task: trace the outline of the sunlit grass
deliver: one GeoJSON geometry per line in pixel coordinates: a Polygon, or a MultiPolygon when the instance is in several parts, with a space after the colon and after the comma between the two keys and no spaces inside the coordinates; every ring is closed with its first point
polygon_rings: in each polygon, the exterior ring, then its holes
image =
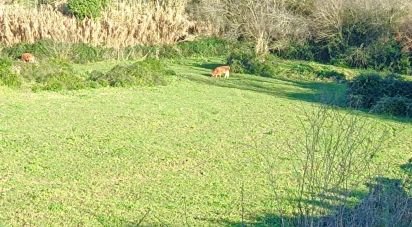
{"type": "MultiPolygon", "coordinates": [[[[21,91],[0,87],[0,224],[15,226],[26,225],[65,225],[108,226],[142,224],[147,225],[197,226],[229,223],[240,223],[242,219],[253,222],[261,215],[276,212],[276,203],[270,174],[276,173],[278,193],[286,197],[293,188],[293,166],[296,158],[290,154],[286,143],[298,139],[302,132],[299,121],[305,110],[309,110],[319,103],[325,95],[343,95],[344,85],[320,82],[300,82],[234,74],[227,80],[209,78],[210,69],[201,66],[204,60],[189,60],[169,64],[177,74],[168,86],[145,88],[105,88],[58,92],[41,92],[21,91]]],[[[377,162],[384,174],[395,176],[412,151],[412,128],[410,122],[398,119],[387,119],[361,113],[364,118],[383,126],[391,128],[397,133],[377,162]]],[[[102,71],[110,69],[106,64],[79,66],[78,70],[88,70],[96,67],[102,71]]],[[[221,59],[212,59],[209,64],[221,64],[221,59]]]]}

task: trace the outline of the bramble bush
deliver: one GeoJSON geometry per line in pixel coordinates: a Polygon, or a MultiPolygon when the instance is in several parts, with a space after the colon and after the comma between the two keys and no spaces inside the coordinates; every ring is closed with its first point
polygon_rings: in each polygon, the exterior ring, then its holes
{"type": "Polygon", "coordinates": [[[100,86],[125,87],[140,86],[147,86],[166,85],[165,75],[174,75],[176,72],[168,70],[157,60],[146,60],[127,65],[118,65],[113,68],[108,72],[104,74],[100,72],[94,71],[90,74],[88,80],[98,84],[100,86]]]}
{"type": "Polygon", "coordinates": [[[399,116],[411,116],[412,90],[412,81],[406,81],[401,76],[394,74],[383,75],[376,73],[363,73],[348,83],[348,92],[347,96],[348,104],[351,107],[368,109],[376,113],[384,113],[399,116]]]}
{"type": "Polygon", "coordinates": [[[103,9],[107,7],[109,3],[109,0],[69,0],[67,4],[69,10],[75,17],[79,19],[90,18],[96,18],[100,16],[103,9]]]}

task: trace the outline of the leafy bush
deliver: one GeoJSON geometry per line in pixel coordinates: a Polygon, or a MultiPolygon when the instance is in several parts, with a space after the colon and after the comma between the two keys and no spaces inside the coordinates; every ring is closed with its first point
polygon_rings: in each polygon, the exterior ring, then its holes
{"type": "Polygon", "coordinates": [[[58,73],[48,74],[44,77],[42,78],[45,79],[41,81],[33,87],[33,91],[44,90],[56,91],[65,90],[77,90],[81,89],[86,88],[87,84],[83,78],[75,74],[70,73],[66,71],[62,71],[58,73]]]}
{"type": "Polygon", "coordinates": [[[32,87],[32,91],[47,90],[57,91],[62,90],[74,90],[81,89],[87,87],[87,83],[73,68],[69,63],[60,59],[49,59],[49,60],[41,62],[38,64],[22,64],[22,76],[28,81],[34,84],[32,87]]]}
{"type": "Polygon", "coordinates": [[[385,76],[375,73],[364,73],[355,78],[354,80],[349,83],[348,92],[348,101],[349,106],[354,107],[365,108],[369,109],[376,105],[379,100],[384,97],[404,97],[410,99],[412,98],[412,82],[403,80],[401,77],[395,74],[390,74],[385,76]]]}
{"type": "Polygon", "coordinates": [[[22,84],[22,79],[17,73],[13,72],[12,67],[12,62],[8,59],[0,58],[0,85],[5,85],[9,87],[20,87],[22,84]]]}
{"type": "Polygon", "coordinates": [[[88,81],[90,81],[89,85],[94,88],[101,87],[105,87],[109,86],[109,82],[106,80],[105,75],[104,73],[96,70],[92,70],[94,71],[90,72],[88,79],[88,81]]]}
{"type": "Polygon", "coordinates": [[[252,53],[242,52],[235,52],[231,54],[230,54],[228,58],[227,59],[227,64],[231,66],[233,72],[238,73],[248,73],[258,75],[265,77],[273,77],[276,73],[273,68],[269,64],[265,63],[265,60],[268,60],[263,58],[259,58],[252,53]]]}
{"type": "Polygon", "coordinates": [[[27,43],[22,43],[16,44],[10,47],[7,47],[3,48],[2,53],[3,54],[13,59],[17,59],[21,57],[22,54],[26,52],[31,53],[37,58],[49,58],[56,57],[58,54],[57,50],[59,49],[58,47],[62,44],[58,44],[50,40],[41,40],[31,44],[27,43]]]}
{"type": "Polygon", "coordinates": [[[204,38],[199,40],[191,42],[185,42],[177,44],[177,47],[180,51],[182,56],[186,57],[191,56],[201,56],[205,57],[212,56],[220,56],[227,55],[234,48],[234,44],[228,41],[223,39],[213,38],[204,38]]]}
{"type": "Polygon", "coordinates": [[[349,48],[347,51],[347,52],[343,57],[346,64],[345,65],[352,67],[361,68],[365,69],[369,67],[368,66],[370,62],[370,57],[367,51],[362,47],[356,48],[358,47],[353,47],[355,48],[349,48]]]}
{"type": "Polygon", "coordinates": [[[106,48],[98,47],[94,47],[88,44],[80,43],[79,44],[75,44],[71,47],[70,54],[70,61],[71,59],[74,63],[85,64],[83,63],[95,62],[104,60],[104,55],[107,50],[106,48]]]}
{"type": "Polygon", "coordinates": [[[69,11],[75,16],[79,19],[90,18],[96,18],[100,16],[103,9],[106,8],[109,2],[108,0],[69,0],[67,4],[69,11]]]}
{"type": "Polygon", "coordinates": [[[377,113],[382,113],[397,116],[411,117],[412,115],[412,99],[411,99],[404,97],[396,96],[398,97],[384,97],[379,100],[373,107],[370,112],[377,113]]]}
{"type": "Polygon", "coordinates": [[[309,60],[307,61],[313,60],[315,59],[315,55],[313,50],[314,46],[308,42],[299,43],[295,42],[291,42],[293,43],[289,43],[288,47],[280,50],[273,51],[273,53],[280,57],[288,59],[309,60]]]}
{"type": "Polygon", "coordinates": [[[124,66],[120,65],[116,66],[105,74],[94,71],[89,76],[89,80],[97,83],[102,86],[124,87],[137,86],[146,86],[165,85],[166,83],[164,76],[167,75],[173,75],[175,72],[166,70],[164,66],[159,61],[155,60],[144,60],[146,61],[137,62],[133,64],[124,66]]]}
{"type": "Polygon", "coordinates": [[[317,72],[317,77],[321,79],[331,79],[337,81],[344,81],[346,80],[346,76],[343,73],[337,72],[333,70],[319,70],[321,71],[317,72]]]}

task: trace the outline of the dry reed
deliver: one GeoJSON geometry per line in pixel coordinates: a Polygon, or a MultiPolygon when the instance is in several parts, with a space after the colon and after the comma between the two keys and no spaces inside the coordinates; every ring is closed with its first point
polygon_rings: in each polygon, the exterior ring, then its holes
{"type": "Polygon", "coordinates": [[[186,0],[168,1],[161,2],[157,1],[149,2],[141,0],[139,1],[116,1],[97,19],[85,19],[80,21],[73,17],[64,13],[65,4],[61,3],[56,6],[39,4],[37,7],[25,7],[21,4],[9,5],[4,5],[0,6],[0,43],[8,46],[22,42],[32,43],[39,40],[46,39],[64,43],[88,43],[95,46],[104,46],[119,49],[124,47],[142,44],[148,45],[157,44],[170,44],[189,36],[189,30],[195,24],[188,19],[185,12],[186,0]]]}

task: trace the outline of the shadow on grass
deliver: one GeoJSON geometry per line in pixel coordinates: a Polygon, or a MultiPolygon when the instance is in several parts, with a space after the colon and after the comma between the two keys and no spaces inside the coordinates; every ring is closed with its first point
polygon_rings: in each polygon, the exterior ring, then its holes
{"type": "Polygon", "coordinates": [[[219,66],[222,66],[226,64],[209,63],[205,63],[203,64],[194,64],[193,66],[206,69],[212,70],[219,66]]]}
{"type": "Polygon", "coordinates": [[[211,78],[210,74],[200,73],[203,77],[195,76],[186,77],[190,80],[199,83],[207,85],[244,90],[280,97],[309,102],[331,104],[339,106],[344,106],[345,102],[345,94],[346,85],[340,84],[321,82],[308,82],[310,81],[301,82],[279,78],[266,78],[257,76],[237,74],[227,79],[217,78],[211,78]]]}
{"type": "MultiPolygon", "coordinates": [[[[303,201],[309,205],[314,205],[328,210],[331,214],[324,216],[316,217],[305,215],[298,215],[294,217],[271,214],[264,214],[253,217],[254,221],[246,222],[233,222],[225,220],[207,220],[213,223],[226,226],[317,226],[321,227],[344,226],[392,226],[407,227],[412,226],[412,199],[411,195],[412,181],[412,161],[400,167],[407,173],[405,179],[393,179],[382,177],[376,178],[374,182],[368,186],[369,192],[363,195],[361,200],[357,205],[352,207],[346,206],[335,206],[326,201],[339,201],[342,195],[337,192],[338,197],[323,198],[320,195],[320,200],[325,202],[320,203],[316,201],[303,201]]],[[[363,193],[354,193],[360,195],[363,193]]]]}
{"type": "MultiPolygon", "coordinates": [[[[346,94],[347,86],[345,83],[341,83],[321,81],[301,81],[278,77],[270,78],[245,74],[231,74],[230,79],[223,79],[211,78],[209,73],[205,73],[205,69],[211,69],[222,64],[193,64],[192,66],[198,73],[196,77],[194,75],[186,77],[190,80],[199,83],[214,86],[244,90],[295,100],[314,103],[318,103],[346,108],[347,106],[346,94]],[[197,76],[201,75],[202,77],[197,76]]],[[[395,117],[378,114],[373,115],[384,120],[392,120],[404,123],[412,123],[412,118],[407,118],[395,117]]],[[[370,114],[368,110],[359,110],[365,113],[370,114]]]]}

